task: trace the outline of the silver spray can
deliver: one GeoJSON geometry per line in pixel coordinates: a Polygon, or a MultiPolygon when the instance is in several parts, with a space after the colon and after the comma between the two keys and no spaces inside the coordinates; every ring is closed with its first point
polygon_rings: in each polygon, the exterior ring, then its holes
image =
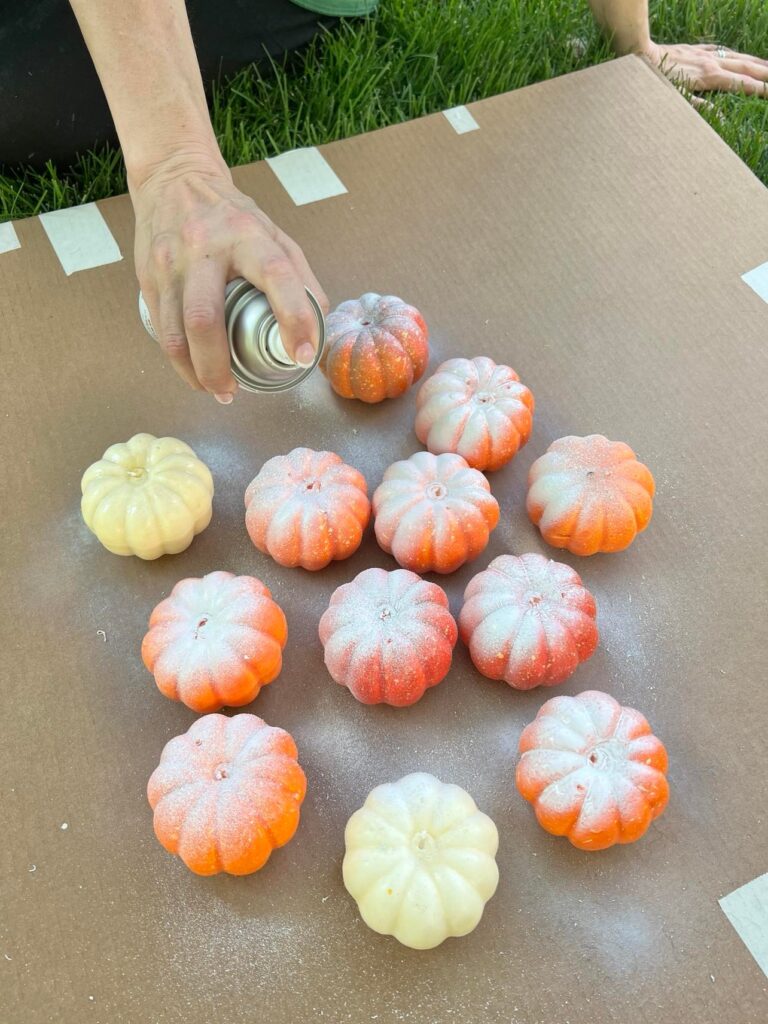
{"type": "MultiPolygon", "coordinates": [[[[305,367],[298,364],[288,355],[283,345],[276,318],[264,293],[243,278],[236,278],[228,283],[225,293],[225,320],[230,352],[231,370],[240,387],[251,392],[277,392],[287,390],[299,384],[311,374],[320,360],[325,342],[325,323],[322,311],[314,295],[307,288],[307,294],[318,323],[318,345],[313,363],[305,367]]],[[[158,341],[145,301],[139,291],[139,312],[144,327],[153,338],[158,341]]]]}

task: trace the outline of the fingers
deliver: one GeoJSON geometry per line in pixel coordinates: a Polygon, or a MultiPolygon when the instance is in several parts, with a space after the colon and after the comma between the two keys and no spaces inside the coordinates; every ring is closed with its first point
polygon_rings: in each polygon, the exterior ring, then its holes
{"type": "Polygon", "coordinates": [[[153,324],[157,324],[157,331],[160,345],[173,368],[188,385],[195,390],[203,390],[195,372],[191,358],[183,323],[182,310],[181,281],[169,283],[159,288],[159,298],[155,305],[158,310],[157,319],[151,306],[150,313],[153,324]]]}
{"type": "Polygon", "coordinates": [[[768,68],[768,60],[752,55],[728,51],[726,55],[726,59],[738,59],[767,68],[768,68]]]}
{"type": "Polygon", "coordinates": [[[721,67],[738,75],[748,77],[760,82],[764,82],[768,83],[768,63],[764,64],[756,62],[751,58],[745,58],[741,57],[735,58],[728,57],[721,61],[721,67]]]}
{"type": "MultiPolygon", "coordinates": [[[[725,51],[725,56],[720,60],[730,60],[735,59],[742,60],[768,67],[768,59],[761,58],[753,55],[741,53],[724,47],[725,51]]],[[[721,48],[718,44],[700,44],[692,49],[703,50],[710,54],[721,48]]]]}
{"type": "Polygon", "coordinates": [[[305,285],[313,294],[317,300],[324,314],[328,314],[330,306],[326,293],[315,276],[300,246],[282,232],[278,230],[277,240],[285,250],[297,270],[305,285]]]}
{"type": "Polygon", "coordinates": [[[717,90],[734,93],[742,93],[748,96],[768,96],[768,80],[758,80],[750,75],[739,73],[717,66],[702,77],[696,89],[712,91],[717,90]]]}
{"type": "Polygon", "coordinates": [[[741,92],[748,96],[768,96],[768,68],[741,60],[725,58],[717,61],[709,53],[705,59],[699,58],[696,64],[674,65],[664,69],[668,77],[684,85],[692,91],[722,91],[736,93],[741,92]]]}
{"type": "Polygon", "coordinates": [[[202,188],[186,180],[167,183],[157,195],[147,193],[139,198],[147,209],[137,212],[137,221],[146,227],[135,248],[137,265],[141,267],[142,289],[162,347],[175,370],[192,388],[205,390],[227,405],[238,390],[232,372],[224,311],[226,282],[239,274],[264,292],[276,316],[285,350],[299,365],[310,366],[315,360],[320,334],[316,309],[306,293],[309,288],[325,311],[329,304],[300,247],[281,230],[253,202],[233,187],[231,180],[215,182],[206,179],[202,188]]]}
{"type": "Polygon", "coordinates": [[[768,84],[764,81],[759,81],[749,75],[739,74],[731,74],[731,80],[728,87],[731,91],[738,92],[742,92],[749,96],[759,96],[768,97],[768,84]]]}
{"type": "Polygon", "coordinates": [[[688,100],[694,108],[700,111],[704,110],[712,112],[717,111],[713,103],[699,96],[691,95],[688,100]]]}
{"type": "Polygon", "coordinates": [[[224,315],[224,302],[226,283],[226,266],[222,260],[203,257],[190,264],[185,277],[182,296],[183,328],[188,344],[191,361],[197,379],[203,387],[223,404],[229,404],[233,399],[238,386],[231,373],[229,348],[224,315]]]}
{"type": "Polygon", "coordinates": [[[319,327],[315,313],[306,293],[302,276],[286,250],[275,241],[261,239],[255,244],[248,239],[243,239],[233,248],[234,269],[249,281],[264,291],[277,318],[281,337],[287,353],[300,365],[307,366],[313,362],[319,341],[319,327]]]}

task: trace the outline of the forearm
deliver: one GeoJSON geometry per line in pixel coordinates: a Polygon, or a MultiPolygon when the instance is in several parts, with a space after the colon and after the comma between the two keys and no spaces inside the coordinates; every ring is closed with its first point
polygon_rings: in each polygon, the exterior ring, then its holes
{"type": "Polygon", "coordinates": [[[125,159],[130,187],[139,186],[157,167],[181,152],[214,166],[223,165],[210,121],[184,0],[70,0],[107,98],[125,159]]]}
{"type": "Polygon", "coordinates": [[[594,17],[607,37],[611,42],[616,53],[620,55],[630,53],[647,51],[651,42],[649,23],[648,0],[589,0],[594,17]]]}

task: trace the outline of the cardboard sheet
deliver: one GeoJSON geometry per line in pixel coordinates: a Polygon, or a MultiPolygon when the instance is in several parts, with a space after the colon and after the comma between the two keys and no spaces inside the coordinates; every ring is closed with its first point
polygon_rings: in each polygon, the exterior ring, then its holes
{"type": "MultiPolygon", "coordinates": [[[[766,377],[768,306],[740,277],[768,259],[768,193],[680,96],[638,59],[631,58],[469,106],[479,130],[459,136],[443,114],[320,148],[348,192],[298,208],[266,164],[240,168],[235,178],[303,248],[334,303],[371,289],[398,294],[419,306],[432,330],[432,368],[448,356],[486,354],[513,365],[537,396],[534,436],[514,462],[490,479],[503,515],[484,555],[444,581],[456,614],[466,582],[499,553],[540,551],[574,564],[598,599],[599,650],[558,692],[603,689],[645,713],[670,752],[671,803],[639,844],[588,855],[541,831],[513,783],[518,735],[552,691],[521,693],[479,677],[459,645],[450,676],[410,710],[363,707],[326,675],[316,625],[334,588],[369,565],[394,566],[370,535],[355,557],[316,575],[280,568],[254,550],[244,528],[243,492],[266,458],[301,444],[336,450],[376,485],[388,464],[419,449],[412,430],[415,394],[371,408],[335,398],[319,373],[297,391],[263,398],[242,394],[229,409],[183,388],[139,323],[130,259],[67,277],[36,218],[15,224],[22,248],[1,255],[3,570],[0,658],[0,768],[3,841],[0,847],[0,1021],[4,1024],[273,1024],[395,1022],[410,1024],[765,1024],[768,981],[717,902],[768,869],[766,623],[766,377]],[[138,655],[149,612],[180,578],[220,568],[260,576],[286,611],[291,632],[282,674],[249,709],[293,733],[310,784],[297,837],[253,877],[201,879],[159,848],[144,790],[165,742],[191,725],[194,713],[161,697],[138,655]],[[500,885],[475,933],[422,954],[368,931],[340,882],[344,824],[373,786],[420,768],[462,785],[500,826],[500,885]],[[179,436],[212,468],[216,487],[213,522],[186,553],[152,563],[112,556],[86,531],[79,513],[79,476],[110,445],[140,431],[179,436]],[[624,554],[579,559],[546,548],[524,514],[526,470],[554,438],[593,431],[629,442],[655,474],[659,492],[651,528],[624,554]]],[[[125,196],[98,205],[122,253],[132,252],[131,205],[125,196]]]]}

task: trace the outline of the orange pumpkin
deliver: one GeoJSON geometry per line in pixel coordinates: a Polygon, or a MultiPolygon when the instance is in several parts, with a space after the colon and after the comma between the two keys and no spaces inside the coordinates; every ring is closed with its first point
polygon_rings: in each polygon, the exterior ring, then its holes
{"type": "Polygon", "coordinates": [[[462,639],[468,645],[473,663],[482,674],[492,679],[502,679],[514,688],[524,690],[561,683],[573,673],[580,663],[591,656],[598,643],[595,600],[573,568],[530,552],[519,557],[504,555],[495,558],[486,570],[475,576],[467,586],[459,621],[462,639]]]}
{"type": "Polygon", "coordinates": [[[613,697],[598,691],[586,691],[575,697],[559,695],[544,703],[533,722],[524,729],[518,746],[522,756],[516,769],[516,784],[521,795],[533,805],[539,824],[553,835],[566,836],[574,846],[586,850],[601,850],[618,843],[630,843],[640,838],[668,804],[669,789],[666,777],[668,762],[665,746],[653,735],[646,719],[637,711],[620,705],[613,697]]]}
{"type": "Polygon", "coordinates": [[[482,471],[494,471],[506,464],[528,440],[532,429],[534,397],[512,368],[497,363],[485,356],[472,359],[454,358],[442,363],[434,374],[420,387],[417,397],[416,436],[434,454],[454,452],[465,458],[469,465],[482,471]]]}
{"type": "Polygon", "coordinates": [[[320,365],[334,390],[344,398],[356,398],[367,403],[378,403],[385,399],[398,397],[423,375],[429,359],[428,328],[418,310],[397,297],[366,293],[358,299],[343,302],[326,318],[326,344],[320,365]]]}
{"type": "Polygon", "coordinates": [[[253,714],[240,714],[230,717],[212,713],[196,720],[187,732],[167,742],[159,764],[148,781],[147,796],[154,813],[154,828],[157,838],[167,851],[180,857],[190,870],[202,876],[226,872],[233,875],[245,875],[258,870],[266,863],[273,849],[285,845],[296,832],[307,779],[297,761],[297,749],[291,736],[281,729],[271,727],[253,714]]]}
{"type": "Polygon", "coordinates": [[[197,712],[211,712],[225,706],[241,706],[252,702],[263,686],[274,680],[281,670],[282,654],[287,638],[287,624],[283,612],[271,597],[269,589],[256,578],[218,571],[202,577],[185,579],[176,584],[169,596],[155,607],[149,621],[149,630],[142,643],[141,653],[145,666],[153,673],[158,687],[165,696],[182,702],[197,712]]]}
{"type": "Polygon", "coordinates": [[[361,572],[353,581],[338,588],[331,597],[330,605],[320,619],[319,636],[324,648],[325,663],[333,679],[350,691],[363,704],[385,703],[397,707],[411,706],[422,697],[426,689],[439,683],[446,675],[451,665],[453,649],[457,640],[457,626],[450,612],[446,594],[438,585],[421,579],[415,573],[402,569],[389,572],[375,567],[361,572]]]}
{"type": "Polygon", "coordinates": [[[613,442],[601,435],[590,435],[585,437],[567,436],[555,441],[543,456],[535,461],[529,470],[527,506],[528,514],[548,543],[578,555],[591,555],[597,552],[612,552],[626,549],[651,520],[655,484],[649,469],[637,460],[632,449],[622,442],[613,442]]]}
{"type": "Polygon", "coordinates": [[[408,459],[397,462],[388,468],[373,497],[376,537],[383,550],[392,554],[401,566],[421,574],[432,571],[448,573],[480,554],[488,542],[490,533],[498,523],[499,507],[483,474],[469,466],[461,456],[453,454],[436,455],[419,451],[408,459]]]}
{"type": "Polygon", "coordinates": [[[359,471],[345,464],[337,454],[298,447],[286,455],[270,458],[247,488],[245,496],[247,530],[255,546],[283,566],[299,566],[312,571],[321,569],[333,561],[347,558],[357,550],[370,517],[370,505],[365,478],[359,471]]]}

